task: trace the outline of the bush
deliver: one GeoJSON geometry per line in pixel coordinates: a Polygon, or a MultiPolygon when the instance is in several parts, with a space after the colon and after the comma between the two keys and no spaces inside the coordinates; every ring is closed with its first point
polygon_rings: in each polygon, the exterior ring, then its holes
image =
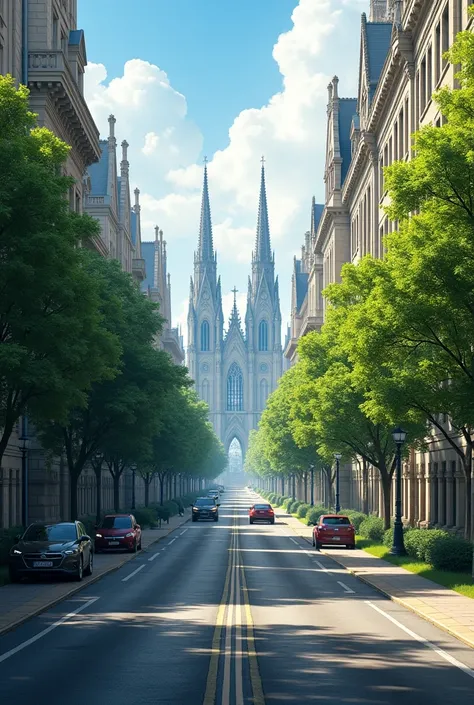
{"type": "Polygon", "coordinates": [[[170,509],[168,506],[162,505],[164,506],[158,505],[157,505],[155,509],[156,515],[157,515],[157,519],[163,521],[168,521],[171,516],[170,509]]]}
{"type": "Polygon", "coordinates": [[[309,525],[315,525],[318,523],[320,516],[330,513],[330,510],[320,505],[314,507],[310,507],[310,508],[306,515],[307,523],[309,525]]]}
{"type": "Polygon", "coordinates": [[[473,556],[473,546],[465,539],[449,535],[448,536],[431,542],[425,551],[426,561],[436,569],[447,571],[454,571],[469,572],[472,566],[473,556]]]}
{"type": "Polygon", "coordinates": [[[179,507],[175,500],[166,500],[168,501],[164,502],[163,506],[168,508],[170,513],[170,517],[176,516],[179,512],[179,507]]]}
{"type": "Polygon", "coordinates": [[[300,505],[304,503],[299,500],[294,500],[296,501],[293,501],[289,508],[289,513],[293,514],[297,513],[297,511],[300,505]]]}
{"type": "Polygon", "coordinates": [[[418,560],[429,562],[427,558],[427,553],[431,548],[433,544],[446,539],[451,536],[448,532],[436,529],[413,529],[406,538],[405,543],[405,547],[409,556],[418,560]]]}
{"type": "Polygon", "coordinates": [[[294,500],[290,497],[289,497],[285,499],[283,503],[283,507],[286,512],[289,512],[294,500]]]}
{"type": "Polygon", "coordinates": [[[368,515],[358,511],[353,510],[349,510],[344,512],[341,511],[341,514],[348,516],[351,522],[354,526],[356,530],[356,533],[359,533],[361,523],[367,519],[368,515]]]}
{"type": "Polygon", "coordinates": [[[272,492],[268,495],[267,499],[272,505],[275,502],[276,494],[272,492]]]}
{"type": "MultiPolygon", "coordinates": [[[[383,543],[386,547],[391,548],[393,544],[393,537],[394,531],[393,526],[384,532],[383,543]]],[[[412,527],[408,526],[403,527],[405,546],[406,544],[406,537],[407,533],[412,531],[412,527]]]]}
{"type": "Polygon", "coordinates": [[[138,524],[143,528],[153,526],[156,524],[156,514],[151,507],[144,507],[133,510],[133,512],[138,524]]]}
{"type": "Polygon", "coordinates": [[[384,522],[382,518],[374,516],[370,516],[363,520],[360,525],[359,530],[360,535],[365,538],[369,539],[373,541],[382,542],[384,537],[384,522]]]}
{"type": "Polygon", "coordinates": [[[297,512],[297,517],[300,518],[306,518],[307,514],[311,508],[312,507],[308,504],[302,503],[298,508],[297,512]]]}

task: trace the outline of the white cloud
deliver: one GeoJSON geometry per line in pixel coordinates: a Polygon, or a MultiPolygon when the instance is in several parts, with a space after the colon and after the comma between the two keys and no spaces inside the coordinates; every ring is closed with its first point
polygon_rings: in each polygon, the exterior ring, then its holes
{"type": "MultiPolygon", "coordinates": [[[[281,277],[281,295],[284,323],[288,315],[293,251],[299,250],[310,221],[310,204],[313,193],[319,201],[324,194],[323,177],[325,152],[327,84],[335,73],[340,77],[340,95],[354,96],[358,71],[360,11],[368,8],[368,0],[295,0],[291,29],[276,39],[272,54],[281,74],[281,89],[262,107],[243,110],[229,128],[229,145],[209,157],[209,180],[215,240],[224,292],[236,284],[240,290],[238,302],[244,302],[256,225],[261,154],[266,156],[267,190],[272,240],[276,253],[276,268],[281,277]]],[[[116,132],[130,143],[129,156],[133,180],[141,187],[144,239],[152,239],[152,227],[156,222],[163,228],[167,241],[175,302],[182,302],[187,295],[192,265],[192,255],[197,242],[203,165],[198,163],[203,140],[201,133],[188,117],[185,97],[172,87],[163,69],[135,58],[127,62],[122,76],[106,83],[107,71],[101,64],[91,64],[87,71],[86,94],[93,115],[105,135],[109,113],[113,112],[117,119],[116,132]]]]}

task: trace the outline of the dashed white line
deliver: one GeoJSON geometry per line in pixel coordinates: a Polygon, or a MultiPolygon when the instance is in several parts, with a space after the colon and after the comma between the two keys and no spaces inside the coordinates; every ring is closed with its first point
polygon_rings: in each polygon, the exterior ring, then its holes
{"type": "Polygon", "coordinates": [[[328,573],[330,572],[321,562],[316,560],[315,562],[324,572],[328,573]]]}
{"type": "Polygon", "coordinates": [[[187,528],[183,530],[180,534],[181,537],[188,529],[187,528]]]}
{"type": "Polygon", "coordinates": [[[4,661],[25,648],[34,643],[44,636],[76,615],[88,608],[88,607],[99,599],[98,597],[93,597],[74,611],[68,614],[39,633],[21,644],[0,656],[0,662],[4,661]]]}
{"type": "Polygon", "coordinates": [[[423,644],[447,661],[464,672],[473,679],[474,677],[474,670],[458,660],[445,651],[439,648],[423,637],[414,632],[405,626],[393,617],[381,609],[370,601],[365,601],[366,604],[397,626],[403,631],[414,639],[423,644]]]}
{"type": "Polygon", "coordinates": [[[350,588],[344,583],[340,581],[337,581],[338,584],[343,588],[346,593],[351,594],[355,594],[355,591],[350,588]]]}
{"type": "Polygon", "coordinates": [[[122,582],[125,582],[132,578],[135,575],[144,568],[146,567],[144,566],[146,565],[142,564],[134,571],[130,574],[124,578],[123,577],[122,582]]]}
{"type": "Polygon", "coordinates": [[[176,537],[172,539],[167,545],[169,546],[177,540],[177,537],[176,537]]]}
{"type": "Polygon", "coordinates": [[[156,553],[149,558],[148,561],[152,561],[156,559],[160,554],[160,552],[158,552],[156,553]]]}
{"type": "Polygon", "coordinates": [[[289,536],[288,538],[294,543],[297,545],[299,545],[298,543],[293,537],[289,536]]]}

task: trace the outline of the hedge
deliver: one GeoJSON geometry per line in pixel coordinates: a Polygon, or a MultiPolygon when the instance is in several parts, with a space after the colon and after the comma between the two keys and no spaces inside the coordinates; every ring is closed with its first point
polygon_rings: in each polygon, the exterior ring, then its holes
{"type": "Polygon", "coordinates": [[[298,508],[297,512],[297,517],[302,519],[306,517],[311,508],[312,507],[308,504],[302,503],[298,508]]]}
{"type": "Polygon", "coordinates": [[[452,536],[448,536],[433,542],[426,548],[426,561],[436,569],[448,571],[470,571],[473,559],[473,548],[472,544],[463,538],[452,536]]]}
{"type": "Polygon", "coordinates": [[[361,522],[359,529],[359,534],[363,537],[375,541],[382,542],[384,537],[384,522],[382,518],[375,516],[369,516],[361,522]]]}
{"type": "Polygon", "coordinates": [[[342,511],[339,513],[348,517],[355,528],[357,533],[359,533],[360,526],[368,517],[368,515],[356,510],[348,510],[342,511]]]}
{"type": "Polygon", "coordinates": [[[308,526],[309,525],[316,525],[318,522],[321,515],[332,513],[329,509],[324,507],[318,504],[317,506],[310,508],[306,516],[308,526]]]}
{"type": "Polygon", "coordinates": [[[429,550],[433,543],[450,537],[449,533],[445,531],[436,529],[413,529],[405,539],[405,547],[409,556],[418,560],[427,561],[427,550],[429,550]]]}

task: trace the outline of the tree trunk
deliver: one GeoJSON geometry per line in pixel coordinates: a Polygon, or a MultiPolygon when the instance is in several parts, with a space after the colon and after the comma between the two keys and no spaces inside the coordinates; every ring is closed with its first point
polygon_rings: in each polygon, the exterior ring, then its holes
{"type": "Polygon", "coordinates": [[[304,473],[303,477],[304,487],[304,503],[307,504],[307,488],[308,490],[307,483],[307,473],[304,473]]]}
{"type": "Polygon", "coordinates": [[[153,476],[149,477],[148,475],[144,477],[145,489],[145,497],[144,499],[145,503],[145,507],[148,508],[149,504],[149,495],[150,485],[153,478],[153,476]]]}
{"type": "Polygon", "coordinates": [[[380,473],[380,478],[382,487],[383,501],[383,512],[384,528],[385,530],[390,529],[391,517],[391,496],[392,478],[391,474],[384,470],[379,469],[380,473]]]}
{"type": "Polygon", "coordinates": [[[114,472],[112,473],[113,481],[114,505],[115,512],[119,513],[120,509],[120,474],[116,466],[114,472]]]}
{"type": "Polygon", "coordinates": [[[80,476],[80,472],[70,471],[69,475],[70,491],[70,517],[71,521],[75,521],[77,519],[78,509],[77,493],[78,487],[78,481],[80,476]]]}
{"type": "Polygon", "coordinates": [[[285,479],[283,476],[281,479],[281,491],[283,497],[285,494],[285,479]]]}
{"type": "Polygon", "coordinates": [[[363,513],[368,514],[369,512],[368,484],[368,461],[364,458],[362,462],[362,509],[363,513]]]}
{"type": "Polygon", "coordinates": [[[162,472],[159,474],[160,488],[160,505],[163,505],[164,497],[164,483],[165,477],[162,472]]]}
{"type": "Polygon", "coordinates": [[[98,467],[94,466],[94,470],[96,477],[96,521],[98,525],[101,521],[102,505],[102,466],[98,467]]]}

